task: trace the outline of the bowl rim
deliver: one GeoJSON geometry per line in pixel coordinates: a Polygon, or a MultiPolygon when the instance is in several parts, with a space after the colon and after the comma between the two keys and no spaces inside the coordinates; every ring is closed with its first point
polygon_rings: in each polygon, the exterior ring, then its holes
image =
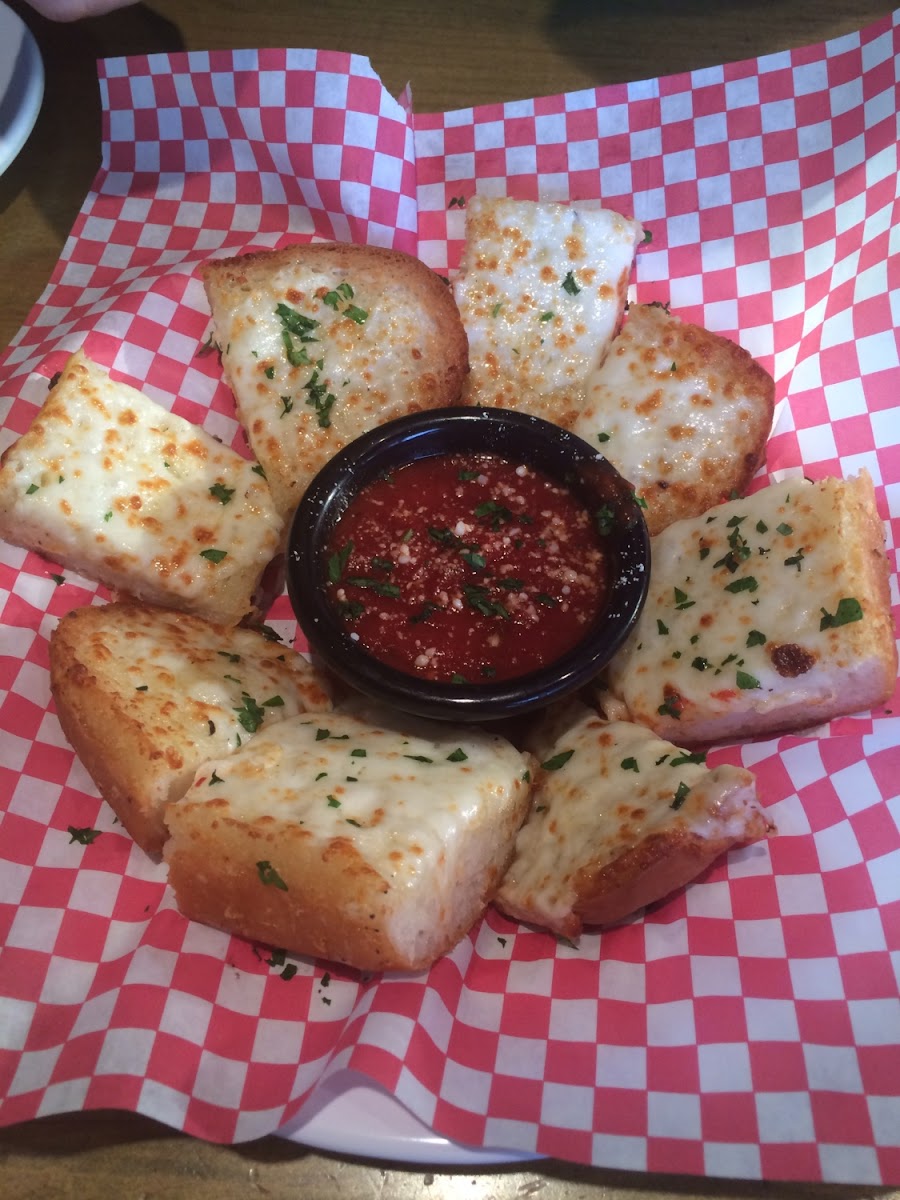
{"type": "Polygon", "coordinates": [[[632,630],[646,601],[650,573],[650,539],[635,491],[603,454],[577,435],[538,416],[516,410],[475,406],[455,406],[406,414],[367,431],[340,449],[313,478],[290,521],[285,568],[290,602],[311,654],[343,681],[370,698],[414,714],[458,721],[501,719],[543,707],[576,691],[599,673],[632,630]],[[475,451],[524,461],[568,486],[584,504],[588,483],[574,472],[592,471],[612,489],[611,499],[627,510],[627,521],[616,521],[615,540],[609,544],[616,556],[606,603],[584,637],[561,656],[536,670],[509,679],[462,684],[424,679],[384,663],[353,640],[321,587],[327,571],[325,549],[333,527],[359,493],[383,472],[420,458],[475,451]],[[485,444],[485,434],[518,439],[512,449],[485,444]]]}

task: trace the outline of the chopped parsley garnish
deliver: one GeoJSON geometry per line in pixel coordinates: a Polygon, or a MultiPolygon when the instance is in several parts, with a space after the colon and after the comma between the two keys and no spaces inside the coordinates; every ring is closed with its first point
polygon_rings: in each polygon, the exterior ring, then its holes
{"type": "Polygon", "coordinates": [[[702,656],[697,656],[692,661],[691,666],[698,671],[705,671],[711,666],[707,658],[702,656]]]}
{"type": "Polygon", "coordinates": [[[743,591],[755,592],[758,587],[758,583],[754,576],[748,576],[733,581],[725,586],[724,590],[733,593],[737,593],[743,591]]]}
{"type": "Polygon", "coordinates": [[[332,794],[328,794],[327,799],[328,806],[332,808],[337,808],[341,806],[341,802],[332,794]]]}
{"type": "Polygon", "coordinates": [[[319,340],[312,335],[319,322],[296,311],[283,303],[279,303],[276,307],[275,312],[281,322],[282,328],[282,340],[288,362],[294,367],[309,365],[310,361],[308,353],[305,348],[305,344],[319,340]]]}
{"type": "Polygon", "coordinates": [[[582,289],[577,283],[571,270],[567,273],[562,283],[562,287],[564,291],[573,296],[578,294],[582,289]]]}
{"type": "Polygon", "coordinates": [[[340,601],[335,605],[338,616],[346,620],[351,621],[357,620],[365,611],[365,606],[361,601],[355,600],[350,601],[340,601]]]}
{"type": "Polygon", "coordinates": [[[99,837],[102,831],[89,827],[76,827],[69,825],[66,830],[70,835],[70,840],[69,844],[77,843],[84,845],[89,845],[99,837]]]}
{"type": "Polygon", "coordinates": [[[336,289],[326,293],[323,298],[323,302],[341,315],[361,325],[365,322],[369,315],[368,311],[348,302],[354,297],[353,287],[345,281],[338,285],[336,289]],[[343,308],[339,307],[343,304],[343,308]]]}
{"type": "Polygon", "coordinates": [[[364,748],[356,748],[350,751],[350,755],[353,757],[367,757],[367,750],[364,748]]]}
{"type": "Polygon", "coordinates": [[[647,501],[641,496],[639,496],[636,492],[632,492],[632,496],[636,504],[641,508],[646,510],[648,507],[647,501]]]}
{"type": "Polygon", "coordinates": [[[336,289],[327,292],[323,297],[323,303],[328,306],[337,311],[341,303],[351,300],[354,295],[353,288],[348,282],[344,281],[338,285],[336,289]]]}
{"type": "Polygon", "coordinates": [[[237,663],[241,661],[240,655],[236,653],[221,650],[216,653],[231,663],[237,663]]]}
{"type": "Polygon", "coordinates": [[[346,584],[369,590],[382,597],[399,598],[402,590],[395,584],[365,577],[347,577],[346,584]]]}
{"type": "Polygon", "coordinates": [[[60,574],[51,573],[50,578],[58,585],[64,584],[66,582],[64,576],[60,574]]]}
{"type": "Polygon", "coordinates": [[[281,696],[276,694],[264,701],[263,702],[263,707],[284,707],[284,702],[281,696]]]}
{"type": "Polygon", "coordinates": [[[320,382],[320,372],[323,368],[323,360],[319,358],[312,374],[303,387],[307,394],[306,403],[315,409],[317,417],[317,423],[321,429],[330,427],[330,410],[336,402],[336,397],[328,391],[327,384],[320,382]]]}
{"type": "Polygon", "coordinates": [[[608,536],[614,528],[615,514],[614,510],[608,505],[605,505],[595,512],[594,516],[597,532],[602,536],[608,536]]]}
{"type": "Polygon", "coordinates": [[[417,762],[429,764],[433,763],[433,759],[424,755],[407,754],[407,755],[402,756],[408,759],[417,762]]]}
{"type": "Polygon", "coordinates": [[[217,564],[224,560],[228,553],[226,550],[211,548],[200,551],[200,556],[206,559],[212,563],[217,564]]]}
{"type": "Polygon", "coordinates": [[[666,692],[663,704],[658,707],[657,712],[661,715],[669,716],[680,721],[682,703],[681,698],[676,692],[666,692]]]}
{"type": "Polygon", "coordinates": [[[631,756],[622,760],[620,765],[623,770],[639,773],[639,767],[635,757],[631,756]]]}
{"type": "Polygon", "coordinates": [[[781,523],[776,527],[776,531],[783,536],[789,536],[793,531],[792,526],[786,523],[781,523]]]}
{"type": "Polygon", "coordinates": [[[540,321],[545,322],[553,320],[556,314],[552,311],[546,311],[540,314],[540,321]]]}
{"type": "Polygon", "coordinates": [[[569,749],[558,753],[540,764],[544,771],[555,771],[560,769],[566,765],[572,757],[574,753],[574,749],[569,749]]]}
{"type": "Polygon", "coordinates": [[[492,317],[495,318],[498,316],[503,307],[503,301],[496,303],[493,307],[491,313],[492,317]]]}
{"type": "Polygon", "coordinates": [[[648,244],[652,243],[653,237],[652,231],[648,229],[645,229],[642,244],[648,244]]]}
{"type": "Polygon", "coordinates": [[[658,634],[663,635],[668,635],[669,631],[668,627],[664,623],[661,619],[657,619],[657,628],[658,634]]]}
{"type": "Polygon", "coordinates": [[[513,515],[508,508],[494,500],[488,500],[477,505],[474,510],[474,515],[480,520],[489,519],[492,530],[497,531],[504,523],[512,520],[513,515]]]}
{"type": "Polygon", "coordinates": [[[805,556],[802,548],[798,550],[796,554],[790,556],[784,560],[784,565],[791,566],[796,566],[798,573],[801,569],[801,564],[805,556]]]}
{"type": "Polygon", "coordinates": [[[382,570],[386,572],[390,572],[394,570],[395,565],[392,560],[375,556],[370,559],[370,565],[373,569],[382,570]]]}
{"type": "Polygon", "coordinates": [[[859,601],[854,598],[841,598],[834,614],[829,613],[825,608],[821,608],[822,616],[819,627],[820,631],[859,621],[863,618],[863,611],[859,601]]]}
{"type": "Polygon", "coordinates": [[[736,675],[736,680],[738,688],[742,690],[750,690],[760,688],[760,682],[757,678],[750,674],[741,670],[737,670],[736,675]]]}
{"type": "Polygon", "coordinates": [[[113,512],[110,510],[105,513],[103,518],[106,523],[113,517],[113,512]]]}
{"type": "Polygon", "coordinates": [[[428,534],[431,539],[440,545],[455,547],[461,544],[461,539],[447,527],[436,527],[430,526],[428,529],[428,534]]]}
{"type": "Polygon", "coordinates": [[[677,587],[674,587],[674,597],[676,610],[683,610],[688,608],[694,606],[696,602],[690,599],[686,593],[677,587]]]}
{"type": "Polygon", "coordinates": [[[258,873],[260,881],[267,886],[273,886],[282,891],[287,891],[288,889],[286,884],[277,871],[268,860],[261,860],[256,863],[258,873]]]}
{"type": "Polygon", "coordinates": [[[674,767],[686,764],[696,764],[700,765],[704,764],[706,760],[706,756],[705,752],[689,753],[685,752],[671,759],[669,766],[674,767]]]}
{"type": "Polygon", "coordinates": [[[462,748],[458,746],[451,754],[447,755],[447,761],[452,762],[456,762],[467,761],[468,756],[462,748]]]}
{"type": "Polygon", "coordinates": [[[609,441],[611,435],[607,432],[599,432],[596,436],[599,443],[603,444],[609,441]]]}
{"type": "Polygon", "coordinates": [[[417,624],[426,621],[434,612],[439,611],[439,606],[431,601],[427,601],[423,604],[423,608],[416,613],[411,614],[408,619],[410,624],[417,624]]]}
{"type": "Polygon", "coordinates": [[[242,692],[242,707],[233,709],[237,714],[238,721],[247,732],[252,733],[257,731],[265,716],[263,708],[248,693],[242,692]]]}
{"type": "Polygon", "coordinates": [[[468,548],[460,550],[460,556],[466,564],[476,570],[484,569],[487,565],[485,557],[479,552],[468,548]]]}
{"type": "Polygon", "coordinates": [[[261,464],[257,463],[252,466],[251,470],[256,473],[265,480],[267,478],[264,469],[261,464]]]}
{"type": "Polygon", "coordinates": [[[234,495],[235,489],[226,487],[222,484],[217,482],[208,489],[211,496],[220,501],[222,505],[228,504],[234,495]]]}
{"type": "Polygon", "coordinates": [[[679,784],[672,802],[670,806],[672,809],[677,810],[682,806],[690,792],[690,787],[682,781],[679,784]]]}
{"type": "Polygon", "coordinates": [[[504,619],[509,619],[510,614],[502,602],[491,600],[488,589],[481,585],[465,584],[463,590],[464,596],[467,603],[483,615],[489,617],[498,616],[504,619]]]}
{"type": "Polygon", "coordinates": [[[212,773],[207,786],[211,786],[215,784],[224,782],[222,778],[217,775],[217,774],[214,768],[212,773]]]}
{"type": "Polygon", "coordinates": [[[342,578],[347,565],[348,560],[353,549],[353,541],[348,541],[341,549],[332,554],[329,558],[327,567],[329,580],[333,583],[338,583],[342,578]]]}
{"type": "Polygon", "coordinates": [[[768,639],[764,633],[754,629],[748,632],[748,633],[745,645],[748,648],[758,645],[764,645],[768,639]]]}
{"type": "Polygon", "coordinates": [[[25,494],[30,495],[34,494],[39,489],[39,485],[32,483],[26,490],[25,494]]]}
{"type": "Polygon", "coordinates": [[[447,207],[451,209],[455,207],[464,208],[466,204],[466,196],[452,196],[447,207]]]}

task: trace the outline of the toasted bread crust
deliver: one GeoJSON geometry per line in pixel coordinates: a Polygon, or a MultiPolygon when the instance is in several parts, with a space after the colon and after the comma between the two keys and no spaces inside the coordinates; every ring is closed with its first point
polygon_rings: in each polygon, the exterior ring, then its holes
{"type": "Polygon", "coordinates": [[[212,311],[225,377],[234,392],[239,415],[257,457],[264,467],[279,511],[286,516],[294,510],[313,475],[342,447],[365,430],[408,413],[456,403],[468,368],[467,340],[451,291],[444,281],[419,260],[398,250],[341,243],[303,244],[207,262],[201,272],[212,311]],[[305,364],[289,365],[282,342],[283,328],[275,310],[283,304],[314,324],[305,364]],[[331,404],[324,415],[310,386],[311,379],[331,404]],[[347,309],[351,297],[359,320],[338,319],[347,309]],[[334,291],[342,285],[350,291],[344,296],[334,291]]]}
{"type": "Polygon", "coordinates": [[[277,721],[294,712],[330,708],[329,694],[317,673],[300,655],[252,630],[213,625],[191,615],[127,603],[77,609],[64,616],[50,638],[51,689],[62,730],[104,798],[135,841],[149,854],[159,854],[167,835],[163,819],[164,806],[184,793],[204,759],[230,750],[253,735],[234,718],[246,688],[259,689],[258,701],[277,695],[284,703],[264,709],[266,722],[277,721]],[[242,671],[243,681],[232,684],[226,676],[242,671]]]}

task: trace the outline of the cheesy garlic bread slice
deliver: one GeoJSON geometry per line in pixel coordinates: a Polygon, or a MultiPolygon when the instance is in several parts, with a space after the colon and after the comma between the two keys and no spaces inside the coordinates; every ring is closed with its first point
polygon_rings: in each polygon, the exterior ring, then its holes
{"type": "Polygon", "coordinates": [[[703,754],[691,754],[657,737],[642,726],[623,721],[608,721],[584,705],[574,704],[550,715],[538,730],[533,748],[542,765],[537,770],[530,814],[517,837],[514,857],[497,894],[496,906],[513,918],[547,928],[571,940],[586,926],[616,923],[695,879],[710,863],[735,845],[756,841],[775,831],[758,803],[754,777],[749,771],[728,765],[706,768],[703,754]]]}
{"type": "Polygon", "coordinates": [[[772,484],[748,497],[716,506],[703,516],[675,522],[652,540],[650,589],[638,624],[609,666],[609,690],[624,702],[631,717],[667,738],[691,744],[799,729],[878,705],[891,695],[897,678],[897,653],[890,603],[889,568],[871,479],[866,471],[848,480],[829,478],[816,482],[795,478],[772,484]]]}
{"type": "Polygon", "coordinates": [[[584,405],[587,379],[603,359],[622,320],[636,248],[645,235],[639,223],[610,210],[594,207],[475,196],[467,202],[465,239],[460,272],[453,285],[469,344],[470,373],[463,392],[467,403],[519,409],[568,427],[584,405]]]}
{"type": "Polygon", "coordinates": [[[167,808],[166,819],[171,836],[164,851],[178,907],[186,916],[296,953],[336,960],[364,970],[424,969],[465,935],[492,897],[511,856],[514,838],[527,810],[531,761],[500,736],[465,727],[405,719],[375,709],[368,720],[343,712],[295,717],[264,731],[235,755],[206,764],[183,799],[167,808]]]}
{"type": "Polygon", "coordinates": [[[624,326],[610,347],[609,355],[588,380],[585,405],[572,425],[573,432],[600,450],[631,484],[646,506],[644,513],[650,533],[655,534],[676,520],[697,515],[732,496],[744,493],[763,458],[774,412],[774,381],[747,351],[728,339],[681,320],[660,305],[630,305],[624,326]]]}
{"type": "Polygon", "coordinates": [[[315,473],[343,446],[368,429],[412,412],[445,406],[457,402],[467,366],[465,334],[450,290],[444,281],[420,261],[401,252],[370,246],[333,243],[301,244],[207,263],[202,272],[226,380],[231,388],[253,452],[264,467],[280,514],[290,516],[315,473]]]}
{"type": "Polygon", "coordinates": [[[201,429],[119,382],[79,351],[70,358],[28,430],[0,458],[0,536],[123,593],[150,603],[183,609],[230,625],[253,613],[264,571],[279,549],[283,523],[275,509],[268,486],[249,461],[201,429]]]}
{"type": "Polygon", "coordinates": [[[50,639],[51,687],[61,728],[101,793],[135,841],[148,853],[159,853],[167,835],[163,819],[164,807],[187,791],[201,762],[237,751],[260,731],[300,712],[330,709],[330,693],[320,675],[301,655],[255,630],[209,623],[195,616],[143,605],[117,603],[76,609],[61,619],[50,639]]]}

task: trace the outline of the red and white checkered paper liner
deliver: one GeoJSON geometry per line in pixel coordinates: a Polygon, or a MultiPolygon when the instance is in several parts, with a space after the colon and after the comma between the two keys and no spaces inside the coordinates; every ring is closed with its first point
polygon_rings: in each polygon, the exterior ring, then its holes
{"type": "MultiPolygon", "coordinates": [[[[0,939],[0,1117],[6,1124],[54,1112],[104,1106],[137,1110],[207,1139],[239,1142],[285,1126],[321,1079],[343,1067],[364,1073],[446,1138],[623,1169],[735,1176],[900,1184],[900,697],[879,712],[836,721],[823,733],[718,750],[711,759],[750,765],[780,837],[724,858],[692,887],[619,929],[585,935],[575,949],[491,913],[427,975],[370,977],[305,959],[289,981],[258,947],[184,920],[175,910],[161,869],[124,836],[63,739],[48,693],[47,636],[65,610],[104,599],[89,581],[69,575],[61,586],[38,557],[3,545],[0,560],[0,939]],[[92,845],[69,844],[68,825],[104,831],[92,845]]],[[[209,320],[196,268],[206,257],[313,237],[370,241],[416,252],[441,273],[458,262],[466,216],[457,199],[475,193],[601,201],[644,221],[654,238],[638,255],[635,291],[740,341],[775,373],[781,407],[766,466],[770,476],[872,473],[887,534],[896,613],[900,510],[900,360],[894,327],[900,314],[897,130],[900,13],[860,33],[807,49],[656,80],[426,116],[389,97],[365,59],[315,50],[169,54],[100,63],[105,128],[102,166],[46,290],[0,363],[0,448],[23,432],[65,356],[80,344],[123,379],[237,446],[244,444],[214,356],[197,357],[209,320]]],[[[289,638],[295,630],[283,597],[270,619],[289,638]]]]}

